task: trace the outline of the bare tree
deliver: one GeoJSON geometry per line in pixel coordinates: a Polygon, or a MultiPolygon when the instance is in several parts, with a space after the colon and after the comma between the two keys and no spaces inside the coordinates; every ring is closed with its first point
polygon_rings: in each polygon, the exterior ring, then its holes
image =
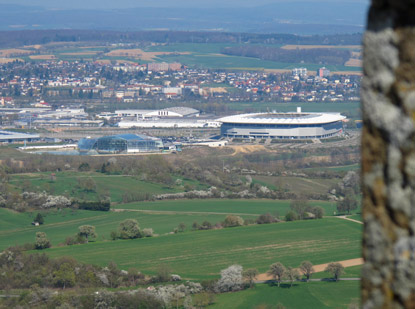
{"type": "Polygon", "coordinates": [[[344,272],[344,267],[339,263],[329,263],[325,270],[327,272],[331,273],[333,276],[336,282],[337,282],[340,277],[344,272]]]}
{"type": "Polygon", "coordinates": [[[248,269],[243,272],[243,277],[248,280],[251,289],[253,287],[255,283],[254,281],[258,275],[258,270],[254,268],[250,268],[252,269],[248,269]]]}
{"type": "Polygon", "coordinates": [[[294,281],[299,279],[300,278],[300,274],[299,274],[298,270],[291,267],[287,267],[285,274],[285,276],[290,282],[290,287],[292,287],[294,281]]]}
{"type": "Polygon", "coordinates": [[[314,271],[313,264],[309,261],[303,261],[300,265],[300,270],[304,275],[306,277],[306,281],[308,282],[311,276],[314,271]]]}
{"type": "Polygon", "coordinates": [[[280,286],[280,283],[286,271],[286,270],[285,266],[281,263],[280,262],[276,262],[270,266],[270,268],[267,273],[272,276],[277,283],[278,287],[280,286]]]}

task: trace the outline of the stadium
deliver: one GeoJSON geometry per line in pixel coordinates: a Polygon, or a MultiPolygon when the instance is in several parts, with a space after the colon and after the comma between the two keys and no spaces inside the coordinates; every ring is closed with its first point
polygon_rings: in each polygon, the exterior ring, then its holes
{"type": "Polygon", "coordinates": [[[221,128],[221,136],[231,138],[249,138],[272,139],[323,139],[338,135],[343,132],[343,120],[347,118],[337,113],[306,113],[301,111],[301,108],[297,108],[297,112],[293,113],[280,113],[276,112],[270,113],[262,113],[244,114],[225,117],[218,120],[222,123],[221,128]]]}
{"type": "Polygon", "coordinates": [[[129,153],[152,152],[159,152],[163,147],[163,143],[160,139],[143,135],[129,134],[119,134],[121,135],[106,136],[98,138],[83,138],[78,143],[78,148],[81,153],[86,153],[90,154],[95,152],[99,154],[125,154],[129,153]]]}

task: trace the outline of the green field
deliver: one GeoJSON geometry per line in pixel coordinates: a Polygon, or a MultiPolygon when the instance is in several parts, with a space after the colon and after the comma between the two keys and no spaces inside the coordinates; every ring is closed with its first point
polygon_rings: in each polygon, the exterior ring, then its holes
{"type": "MultiPolygon", "coordinates": [[[[352,164],[350,165],[340,166],[326,167],[310,168],[306,168],[303,170],[310,171],[334,171],[339,172],[358,171],[360,168],[360,164],[352,164]]],[[[301,171],[300,169],[299,171],[301,171]]]]}
{"type": "MultiPolygon", "coordinates": [[[[20,187],[26,181],[26,186],[30,186],[33,191],[45,191],[50,192],[56,195],[69,195],[74,198],[90,199],[94,200],[101,196],[109,194],[112,202],[122,202],[123,193],[143,193],[155,194],[180,192],[184,190],[181,186],[170,186],[138,180],[137,177],[120,175],[109,175],[93,172],[56,172],[56,181],[51,181],[50,177],[51,173],[15,174],[11,176],[10,184],[20,187]],[[78,179],[90,177],[96,182],[96,190],[92,192],[88,192],[78,186],[78,179]]],[[[183,179],[183,185],[188,184],[195,186],[196,189],[206,189],[207,187],[192,180],[183,179]]]]}
{"type": "MultiPolygon", "coordinates": [[[[263,60],[251,57],[235,56],[230,56],[221,54],[221,50],[226,47],[231,47],[240,45],[245,46],[245,44],[215,43],[186,43],[178,44],[161,45],[153,46],[147,48],[146,51],[169,52],[187,52],[190,54],[177,54],[163,55],[158,57],[159,61],[175,62],[179,62],[189,66],[203,67],[208,68],[249,69],[253,70],[274,69],[285,69],[289,70],[298,67],[299,63],[284,63],[280,62],[263,60]]],[[[362,68],[352,67],[348,67],[340,65],[329,65],[325,66],[332,71],[360,71],[362,68]]],[[[322,66],[320,64],[306,63],[301,63],[301,66],[313,71],[315,71],[322,66]]],[[[280,45],[263,45],[269,47],[280,47],[280,45]]]]}
{"type": "Polygon", "coordinates": [[[360,256],[361,225],[348,221],[334,218],[320,220],[300,221],[263,225],[257,225],[217,230],[189,232],[144,239],[111,241],[90,243],[86,245],[53,248],[44,251],[52,257],[71,256],[82,262],[105,265],[112,261],[116,262],[122,270],[135,267],[146,273],[155,273],[160,264],[168,264],[174,272],[186,278],[199,279],[217,277],[219,271],[232,264],[239,264],[246,268],[256,267],[261,272],[265,272],[273,262],[280,261],[288,266],[298,266],[302,260],[309,260],[314,264],[319,264],[334,261],[356,258],[360,256]]]}
{"type": "MultiPolygon", "coordinates": [[[[39,227],[30,225],[36,213],[19,213],[0,208],[0,250],[15,245],[20,245],[33,242],[35,233],[39,231],[46,232],[54,247],[64,241],[66,237],[72,236],[78,231],[78,227],[86,224],[95,226],[99,236],[98,240],[109,239],[111,230],[117,230],[120,222],[131,217],[137,219],[142,228],[153,228],[154,232],[158,234],[169,233],[183,221],[189,230],[193,222],[201,223],[206,220],[213,224],[224,220],[227,214],[241,215],[245,219],[256,219],[259,214],[266,213],[278,213],[284,215],[288,211],[290,202],[286,201],[253,200],[173,200],[171,201],[141,202],[112,206],[116,209],[128,209],[133,211],[123,212],[106,212],[64,209],[60,211],[55,210],[42,212],[45,218],[45,224],[39,227]]],[[[312,205],[319,205],[327,209],[334,207],[328,202],[311,202],[312,205]]]]}
{"type": "MultiPolygon", "coordinates": [[[[357,266],[347,267],[344,269],[344,274],[340,277],[343,278],[360,278],[361,276],[361,272],[362,266],[360,265],[357,266]]],[[[334,277],[329,273],[325,272],[317,272],[319,273],[315,273],[312,275],[312,279],[332,278],[334,277]]]]}
{"type": "Polygon", "coordinates": [[[295,308],[319,309],[324,308],[347,308],[351,304],[359,304],[360,290],[360,282],[356,281],[341,281],[336,283],[332,282],[320,282],[298,283],[294,287],[284,286],[281,288],[264,284],[257,285],[256,288],[234,293],[226,293],[217,295],[216,302],[208,308],[275,308],[276,304],[280,303],[288,309],[295,308]]]}
{"type": "MultiPolygon", "coordinates": [[[[191,212],[208,213],[238,214],[243,216],[248,214],[253,215],[258,215],[266,213],[276,214],[277,212],[280,216],[284,216],[290,209],[290,205],[291,201],[287,200],[260,200],[256,199],[250,200],[239,200],[210,199],[206,200],[180,200],[168,201],[142,202],[118,205],[115,205],[114,208],[138,210],[163,211],[191,213],[191,212]]],[[[309,205],[316,206],[320,206],[324,208],[327,214],[329,214],[335,209],[335,205],[336,204],[324,201],[311,201],[309,205]]]]}
{"type": "MultiPolygon", "coordinates": [[[[232,56],[220,54],[195,54],[191,53],[189,54],[170,54],[157,56],[160,61],[171,62],[178,62],[190,66],[215,69],[234,69],[253,70],[276,69],[283,69],[290,70],[300,65],[299,63],[288,63],[265,60],[262,60],[257,58],[238,56],[232,56]]],[[[340,65],[326,65],[327,68],[332,71],[361,71],[361,68],[353,67],[348,67],[340,65]]],[[[320,64],[306,63],[301,63],[301,66],[306,68],[311,71],[317,71],[321,66],[320,64]]]]}
{"type": "Polygon", "coordinates": [[[327,194],[330,188],[339,182],[339,179],[334,178],[328,179],[317,179],[285,176],[283,177],[267,176],[253,176],[253,183],[257,182],[270,188],[274,190],[277,188],[291,192],[293,192],[299,195],[304,194],[327,194]]]}
{"type": "MultiPolygon", "coordinates": [[[[117,229],[120,222],[126,219],[134,218],[138,220],[141,228],[153,228],[154,232],[158,234],[164,234],[170,232],[182,222],[184,222],[189,230],[194,221],[201,223],[206,220],[212,223],[223,221],[226,216],[218,214],[175,214],[151,213],[151,214],[135,212],[99,212],[79,210],[75,211],[67,209],[59,211],[44,212],[45,220],[45,224],[39,227],[32,226],[31,223],[37,213],[17,213],[4,209],[0,209],[0,250],[16,245],[21,245],[34,242],[35,233],[40,231],[46,233],[54,246],[55,246],[65,241],[66,237],[75,235],[78,231],[78,227],[82,225],[94,225],[99,236],[97,240],[110,239],[110,232],[117,229]]],[[[249,217],[256,218],[256,216],[242,216],[246,218],[249,217]]]]}

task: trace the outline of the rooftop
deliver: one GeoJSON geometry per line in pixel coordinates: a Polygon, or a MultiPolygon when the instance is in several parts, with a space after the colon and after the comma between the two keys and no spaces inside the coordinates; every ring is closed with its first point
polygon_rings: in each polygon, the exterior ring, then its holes
{"type": "Polygon", "coordinates": [[[303,113],[257,113],[245,114],[229,116],[218,119],[221,123],[228,123],[263,124],[319,124],[335,122],[344,120],[346,117],[338,113],[303,113]]]}

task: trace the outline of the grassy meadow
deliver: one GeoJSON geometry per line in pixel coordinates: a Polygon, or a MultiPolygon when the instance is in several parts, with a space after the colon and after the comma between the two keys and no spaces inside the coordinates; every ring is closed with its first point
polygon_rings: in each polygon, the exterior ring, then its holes
{"type": "Polygon", "coordinates": [[[150,238],[133,240],[99,241],[85,245],[78,245],[66,247],[56,247],[43,251],[52,257],[71,256],[82,262],[105,265],[112,261],[118,264],[121,269],[136,267],[145,273],[154,274],[160,264],[167,264],[173,272],[190,279],[201,279],[217,277],[219,271],[232,264],[239,264],[246,268],[256,267],[261,272],[265,272],[273,262],[280,261],[286,265],[296,267],[304,260],[310,260],[313,264],[317,264],[360,257],[360,238],[362,225],[336,218],[319,220],[300,221],[263,225],[257,225],[206,231],[187,232],[150,238]]]}
{"type": "MultiPolygon", "coordinates": [[[[97,200],[100,196],[109,195],[112,202],[119,203],[123,201],[123,195],[126,193],[143,194],[147,193],[151,195],[155,194],[180,192],[183,191],[183,187],[175,185],[169,186],[140,180],[136,177],[132,176],[118,175],[107,175],[102,173],[92,172],[82,172],[64,171],[64,172],[55,172],[56,180],[51,181],[51,173],[38,173],[18,174],[12,175],[9,183],[17,188],[25,187],[35,191],[44,191],[53,193],[55,195],[69,195],[74,198],[79,198],[91,200],[97,200]],[[78,185],[80,179],[89,177],[93,179],[96,184],[96,191],[87,191],[78,185]]],[[[189,184],[193,186],[197,189],[206,189],[207,187],[198,183],[195,180],[183,179],[183,185],[189,184]]]]}
{"type": "Polygon", "coordinates": [[[280,288],[265,284],[258,284],[254,289],[250,289],[234,293],[224,293],[216,296],[216,301],[210,308],[268,308],[276,308],[275,306],[280,303],[287,308],[306,308],[311,309],[334,308],[349,308],[349,305],[358,305],[360,294],[360,282],[356,281],[340,281],[336,283],[332,282],[322,282],[296,283],[292,288],[285,284],[280,288]]]}
{"type": "MultiPolygon", "coordinates": [[[[171,201],[139,202],[112,206],[116,211],[107,212],[65,209],[59,210],[41,211],[45,219],[45,224],[39,227],[33,227],[31,223],[37,212],[18,213],[7,209],[0,208],[0,250],[15,245],[21,245],[34,242],[34,236],[37,231],[46,232],[54,247],[63,242],[67,236],[73,236],[81,225],[95,225],[100,241],[110,239],[110,232],[117,229],[120,222],[126,219],[133,218],[137,220],[142,228],[152,228],[156,234],[165,234],[170,232],[181,223],[185,224],[189,231],[194,221],[201,223],[206,220],[213,224],[224,220],[227,214],[239,215],[245,219],[255,219],[262,213],[269,213],[285,215],[289,208],[290,201],[252,200],[173,200],[171,201]]],[[[334,206],[326,202],[311,202],[312,205],[318,205],[330,210],[334,206]]]]}

